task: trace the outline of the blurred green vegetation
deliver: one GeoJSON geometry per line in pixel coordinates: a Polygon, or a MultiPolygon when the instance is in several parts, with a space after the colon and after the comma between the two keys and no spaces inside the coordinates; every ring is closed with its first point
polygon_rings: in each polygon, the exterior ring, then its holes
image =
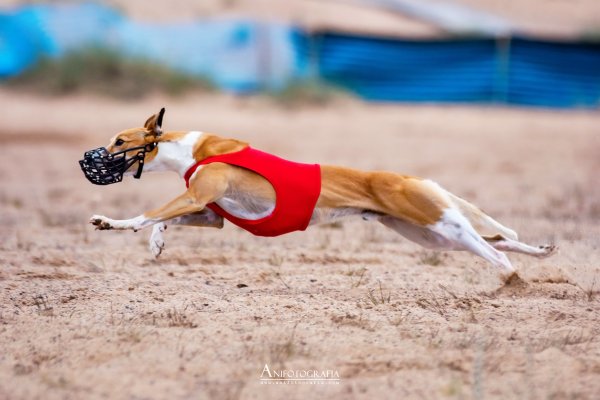
{"type": "Polygon", "coordinates": [[[275,101],[284,106],[292,107],[304,105],[324,105],[336,100],[344,98],[352,97],[352,94],[347,90],[319,79],[310,79],[308,80],[294,82],[281,90],[277,91],[270,91],[269,94],[275,101]]]}
{"type": "Polygon", "coordinates": [[[196,77],[167,68],[145,60],[125,57],[113,51],[100,48],[94,48],[68,54],[60,59],[43,59],[36,66],[25,73],[8,81],[9,86],[49,95],[60,95],[81,92],[87,92],[120,98],[139,98],[154,92],[164,92],[174,95],[178,95],[190,90],[213,90],[214,87],[209,80],[196,77]]]}
{"type": "Polygon", "coordinates": [[[581,40],[585,42],[592,43],[600,43],[600,26],[595,26],[597,27],[590,28],[584,31],[581,36],[581,40]]]}
{"type": "MultiPolygon", "coordinates": [[[[140,98],[153,93],[166,93],[170,95],[181,95],[191,91],[200,91],[211,92],[217,89],[208,79],[183,73],[142,59],[132,59],[110,50],[99,48],[93,48],[67,54],[59,59],[44,59],[22,75],[10,79],[5,83],[10,87],[35,93],[52,96],[76,93],[89,93],[124,99],[140,98]]],[[[324,105],[337,99],[350,96],[348,91],[317,79],[309,79],[292,83],[282,89],[262,92],[282,107],[295,107],[305,105],[324,105]]]]}

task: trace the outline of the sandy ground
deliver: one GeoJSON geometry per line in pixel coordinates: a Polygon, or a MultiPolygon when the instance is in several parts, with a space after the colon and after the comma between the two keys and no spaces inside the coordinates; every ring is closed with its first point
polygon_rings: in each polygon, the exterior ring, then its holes
{"type": "Polygon", "coordinates": [[[191,95],[181,99],[153,97],[135,103],[79,96],[49,99],[0,90],[2,120],[0,139],[0,399],[79,399],[83,398],[140,399],[294,399],[317,398],[344,399],[403,398],[446,399],[592,399],[600,397],[600,191],[598,177],[600,146],[600,113],[464,107],[369,105],[347,99],[324,106],[287,109],[270,99],[191,95]],[[535,244],[556,242],[562,250],[544,261],[511,254],[522,280],[502,287],[494,269],[470,254],[428,252],[381,226],[361,221],[319,227],[273,239],[256,238],[231,225],[219,230],[171,227],[166,233],[167,249],[157,262],[145,247],[149,232],[98,232],[86,223],[95,212],[116,218],[131,217],[161,204],[183,190],[184,184],[175,174],[144,175],[143,179],[106,187],[91,186],[83,177],[76,162],[86,149],[103,145],[120,129],[139,125],[162,105],[167,106],[164,128],[205,130],[248,140],[256,147],[297,160],[390,170],[430,177],[452,191],[472,201],[535,244]],[[266,363],[270,369],[329,370],[339,373],[339,385],[263,385],[260,378],[266,363]]]}

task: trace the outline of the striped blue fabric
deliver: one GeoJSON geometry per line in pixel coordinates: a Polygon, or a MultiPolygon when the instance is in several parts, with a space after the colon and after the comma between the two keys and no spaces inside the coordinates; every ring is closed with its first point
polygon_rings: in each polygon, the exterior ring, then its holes
{"type": "Polygon", "coordinates": [[[497,103],[553,107],[597,107],[600,103],[600,44],[591,44],[548,42],[518,38],[505,39],[404,40],[367,37],[330,33],[311,36],[300,52],[311,53],[320,77],[330,82],[352,90],[368,100],[418,102],[464,102],[497,103]]]}

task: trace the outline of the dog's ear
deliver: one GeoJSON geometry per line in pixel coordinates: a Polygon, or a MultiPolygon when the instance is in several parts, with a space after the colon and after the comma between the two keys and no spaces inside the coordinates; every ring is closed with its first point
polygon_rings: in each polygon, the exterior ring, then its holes
{"type": "Polygon", "coordinates": [[[151,132],[156,136],[160,136],[162,133],[162,122],[165,110],[164,106],[158,113],[153,115],[146,120],[144,127],[151,132]]]}

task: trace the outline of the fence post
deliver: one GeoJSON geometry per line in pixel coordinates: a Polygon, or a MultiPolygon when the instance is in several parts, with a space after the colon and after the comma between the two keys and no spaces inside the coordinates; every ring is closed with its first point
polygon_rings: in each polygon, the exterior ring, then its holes
{"type": "Polygon", "coordinates": [[[509,98],[510,82],[510,63],[512,39],[511,36],[498,36],[495,41],[496,63],[496,67],[493,91],[493,102],[506,104],[510,102],[509,98]]]}

